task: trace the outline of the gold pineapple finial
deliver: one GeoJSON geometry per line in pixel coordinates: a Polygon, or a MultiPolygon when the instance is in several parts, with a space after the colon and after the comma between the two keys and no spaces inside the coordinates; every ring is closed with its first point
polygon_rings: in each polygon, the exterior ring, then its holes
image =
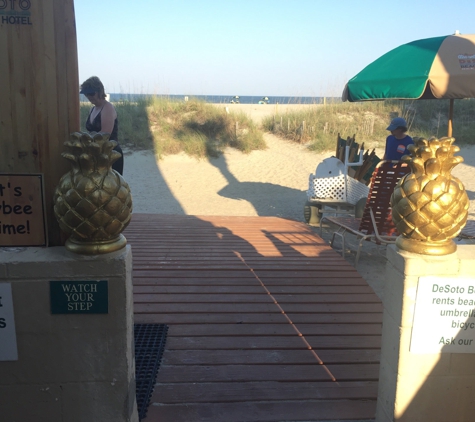
{"type": "Polygon", "coordinates": [[[414,138],[415,144],[408,147],[411,155],[403,156],[402,160],[411,167],[412,172],[402,178],[396,187],[391,197],[392,215],[395,224],[400,235],[395,244],[401,249],[417,253],[431,255],[445,255],[456,251],[456,244],[452,239],[458,235],[464,226],[468,217],[469,200],[463,185],[459,179],[451,175],[452,169],[464,159],[460,156],[453,155],[461,150],[458,146],[452,145],[455,139],[445,137],[440,139],[432,138],[428,140],[421,138],[414,138]]]}
{"type": "Polygon", "coordinates": [[[78,132],[70,135],[70,139],[64,143],[66,150],[61,156],[69,160],[73,168],[62,177],[54,195],[54,212],[62,231],[70,236],[65,245],[68,250],[83,254],[96,254],[112,252],[122,248],[127,244],[126,239],[121,233],[130,222],[132,213],[132,199],[129,186],[122,176],[110,167],[120,157],[120,153],[113,150],[118,142],[109,140],[109,133],[88,133],[78,132]]]}

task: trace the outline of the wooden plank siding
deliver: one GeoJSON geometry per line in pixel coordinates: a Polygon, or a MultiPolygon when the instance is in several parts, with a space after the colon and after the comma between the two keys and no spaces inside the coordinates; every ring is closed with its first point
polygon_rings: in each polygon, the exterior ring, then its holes
{"type": "Polygon", "coordinates": [[[381,333],[382,307],[380,300],[353,267],[335,252],[305,224],[275,217],[206,217],[134,214],[132,222],[124,233],[132,247],[135,323],[163,323],[169,325],[168,341],[145,422],[217,421],[369,420],[375,416],[381,333]]]}
{"type": "Polygon", "coordinates": [[[74,9],[74,0],[57,0],[27,1],[0,1],[1,17],[16,16],[22,12],[29,13],[28,17],[30,24],[18,24],[6,23],[0,19],[0,172],[16,174],[43,174],[45,207],[49,242],[49,246],[58,246],[63,244],[58,223],[54,215],[53,206],[54,191],[61,177],[71,169],[70,164],[60,156],[64,149],[64,142],[69,139],[70,133],[80,130],[79,84],[76,27],[74,9]]]}

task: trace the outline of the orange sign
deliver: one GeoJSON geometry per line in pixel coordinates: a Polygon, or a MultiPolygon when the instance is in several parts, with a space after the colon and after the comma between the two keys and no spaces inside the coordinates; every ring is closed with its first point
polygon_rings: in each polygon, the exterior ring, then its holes
{"type": "Polygon", "coordinates": [[[43,178],[41,174],[0,174],[0,246],[46,246],[47,242],[46,235],[46,225],[44,207],[44,199],[43,178]]]}

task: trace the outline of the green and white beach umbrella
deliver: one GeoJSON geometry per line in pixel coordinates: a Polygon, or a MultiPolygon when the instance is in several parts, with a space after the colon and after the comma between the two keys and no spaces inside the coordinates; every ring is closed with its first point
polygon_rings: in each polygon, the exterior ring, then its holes
{"type": "Polygon", "coordinates": [[[457,34],[418,40],[400,46],[388,52],[367,66],[346,84],[342,97],[343,101],[361,101],[391,99],[450,99],[449,122],[448,136],[452,135],[453,99],[475,98],[475,35],[463,35],[457,34]]]}

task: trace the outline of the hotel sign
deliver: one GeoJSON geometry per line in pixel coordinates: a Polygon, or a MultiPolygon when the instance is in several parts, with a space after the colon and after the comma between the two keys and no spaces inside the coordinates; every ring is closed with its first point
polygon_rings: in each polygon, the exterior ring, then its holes
{"type": "Polygon", "coordinates": [[[32,25],[30,8],[31,8],[31,0],[0,0],[0,25],[32,25]]]}

